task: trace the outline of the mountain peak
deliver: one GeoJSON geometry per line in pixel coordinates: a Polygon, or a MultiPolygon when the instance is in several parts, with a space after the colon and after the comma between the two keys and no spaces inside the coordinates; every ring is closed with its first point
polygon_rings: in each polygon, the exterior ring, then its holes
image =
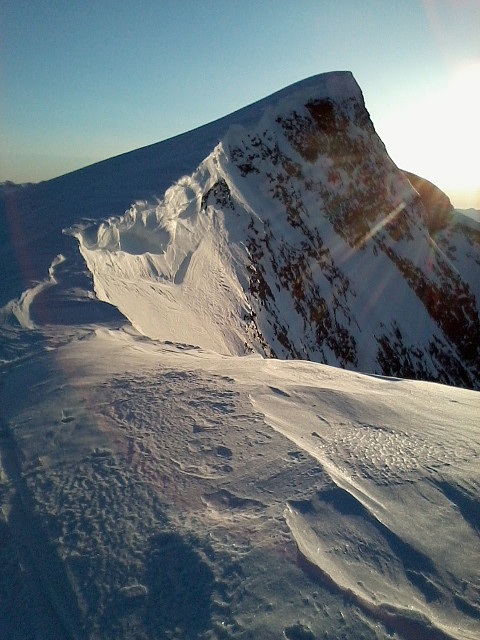
{"type": "Polygon", "coordinates": [[[458,213],[434,186],[396,168],[376,133],[352,74],[342,72],[309,78],[205,127],[35,186],[0,185],[0,610],[2,638],[41,637],[97,640],[144,638],[208,639],[413,638],[467,640],[478,637],[480,534],[478,392],[398,378],[402,376],[480,389],[479,222],[458,213]]]}
{"type": "MultiPolygon", "coordinates": [[[[479,386],[480,356],[479,287],[476,275],[474,230],[456,224],[447,207],[440,217],[424,184],[398,169],[387,154],[366,111],[361,90],[349,71],[315,75],[216,121],[166,141],[125,154],[40,185],[11,192],[8,200],[17,208],[23,255],[28,255],[28,267],[8,272],[5,305],[27,288],[17,277],[28,272],[30,282],[39,282],[50,272],[49,286],[24,300],[33,300],[27,313],[14,304],[8,307],[31,326],[39,322],[54,322],[51,312],[75,277],[86,289],[83,302],[93,297],[91,279],[96,298],[120,311],[139,332],[156,339],[192,344],[222,353],[239,355],[253,351],[269,357],[306,359],[377,374],[427,379],[473,387],[479,386]],[[77,238],[84,263],[76,252],[71,236],[77,238]],[[59,244],[59,230],[67,231],[59,244]]],[[[437,204],[446,202],[435,191],[437,204]]]]}

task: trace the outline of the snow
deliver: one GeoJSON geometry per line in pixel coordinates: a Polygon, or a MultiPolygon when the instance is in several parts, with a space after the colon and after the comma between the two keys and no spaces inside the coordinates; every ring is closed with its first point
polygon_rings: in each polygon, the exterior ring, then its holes
{"type": "MultiPolygon", "coordinates": [[[[472,208],[468,208],[470,209],[455,209],[456,213],[466,217],[469,218],[475,222],[480,223],[480,210],[472,208]]],[[[477,228],[478,230],[478,225],[474,225],[473,228],[477,228]]]]}
{"type": "MultiPolygon", "coordinates": [[[[66,579],[79,616],[89,628],[104,624],[104,638],[126,618],[140,627],[155,584],[148,572],[151,538],[174,531],[185,540],[194,535],[193,547],[218,578],[237,564],[249,579],[243,588],[237,583],[229,593],[225,622],[240,633],[261,633],[244,602],[258,593],[273,604],[261,613],[271,638],[299,620],[315,634],[339,632],[338,622],[320,611],[323,597],[331,610],[341,610],[351,634],[365,614],[373,638],[377,624],[401,633],[402,625],[420,625],[427,637],[472,638],[477,637],[479,584],[478,492],[478,393],[429,383],[370,377],[313,363],[265,360],[255,355],[241,358],[143,338],[132,329],[79,329],[65,344],[62,330],[43,335],[43,349],[11,369],[2,389],[2,485],[4,525],[15,534],[12,514],[16,492],[26,495],[47,539],[32,543],[54,545],[58,564],[45,567],[40,590],[66,579]],[[275,581],[250,569],[261,552],[268,573],[275,572],[275,581]],[[136,603],[129,612],[104,617],[128,597],[136,603]],[[296,563],[295,546],[311,568],[296,563]],[[312,606],[299,605],[299,598],[312,600],[312,606]],[[295,573],[295,582],[288,586],[289,573],[295,573]]],[[[220,612],[213,609],[207,625],[222,625],[220,612]]],[[[65,603],[52,603],[61,618],[65,603]]],[[[16,513],[15,527],[22,526],[22,516],[16,513]]],[[[31,572],[40,570],[34,557],[31,572]]]]}
{"type": "MultiPolygon", "coordinates": [[[[62,638],[278,639],[298,640],[327,638],[473,640],[480,633],[480,440],[478,392],[444,385],[364,374],[302,360],[265,359],[246,334],[243,317],[252,312],[246,295],[248,252],[245,231],[250,219],[260,234],[270,225],[273,242],[301,248],[300,230],[284,225],[264,183],[253,175],[242,185],[230,150],[259,128],[272,125],[272,114],[311,97],[362,98],[349,72],[316,76],[197,131],[24,190],[14,216],[8,205],[2,235],[2,295],[0,315],[0,630],[2,638],[62,638]],[[218,204],[223,179],[229,186],[232,206],[218,204]]],[[[362,330],[407,317],[415,296],[385,255],[374,264],[371,246],[355,253],[326,219],[317,223],[336,263],[350,276],[356,290],[336,312],[346,323],[349,311],[364,319],[362,330]],[[379,306],[389,282],[396,282],[396,299],[379,306]]],[[[275,302],[292,331],[302,335],[304,324],[286,293],[278,292],[275,302]]],[[[411,340],[439,332],[425,310],[411,324],[411,340]]],[[[311,277],[327,289],[333,269],[327,259],[321,269],[310,260],[311,277]]],[[[398,242],[402,252],[426,265],[423,242],[398,242]]],[[[465,263],[475,261],[474,251],[455,226],[448,239],[465,252],[465,263]]],[[[374,358],[359,329],[355,334],[365,363],[374,358]]],[[[392,180],[392,200],[409,197],[405,184],[392,180]]],[[[314,194],[305,198],[306,219],[315,218],[314,194]]],[[[321,157],[310,175],[320,177],[329,169],[321,157]]],[[[384,233],[376,222],[372,233],[384,233]]]]}

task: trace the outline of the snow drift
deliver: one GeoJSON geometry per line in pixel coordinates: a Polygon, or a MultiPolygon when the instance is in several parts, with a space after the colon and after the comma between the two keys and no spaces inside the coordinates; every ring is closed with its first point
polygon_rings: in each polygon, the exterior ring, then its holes
{"type": "Polygon", "coordinates": [[[479,384],[480,341],[477,231],[461,224],[445,196],[428,197],[414,177],[398,170],[389,158],[368,117],[359,88],[348,73],[319,78],[317,86],[297,87],[274,104],[268,102],[257,122],[231,125],[221,140],[190,176],[184,176],[166,191],[158,202],[138,202],[124,215],[88,225],[78,225],[73,231],[94,280],[97,297],[116,306],[144,336],[190,343],[236,356],[253,350],[268,356],[306,359],[362,371],[433,380],[477,388],[479,384]]]}
{"type": "Polygon", "coordinates": [[[480,629],[479,451],[478,392],[460,387],[479,387],[479,223],[455,210],[436,188],[394,166],[372,125],[359,87],[348,72],[313,77],[197,130],[38,185],[4,188],[0,232],[2,281],[0,319],[0,631],[3,638],[36,637],[75,638],[267,639],[308,640],[327,638],[474,640],[480,629]],[[443,381],[451,386],[403,378],[443,381]]]}

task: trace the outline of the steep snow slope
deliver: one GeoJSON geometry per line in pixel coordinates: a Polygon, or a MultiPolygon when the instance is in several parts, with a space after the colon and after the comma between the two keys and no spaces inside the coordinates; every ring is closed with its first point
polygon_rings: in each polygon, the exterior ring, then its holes
{"type": "MultiPolygon", "coordinates": [[[[84,218],[100,219],[114,215],[121,215],[135,202],[163,197],[166,190],[184,175],[190,175],[226,133],[232,124],[250,125],[259,119],[267,107],[299,87],[307,88],[317,86],[322,76],[314,76],[282,90],[256,103],[207,125],[164,141],[106,160],[46,182],[14,188],[6,184],[0,191],[0,269],[3,285],[0,294],[0,306],[4,304],[37,281],[44,279],[55,252],[69,253],[74,246],[69,239],[61,237],[61,230],[84,218]]],[[[346,75],[351,76],[348,72],[330,74],[331,82],[346,75]]]]}
{"type": "Polygon", "coordinates": [[[140,332],[151,337],[195,344],[224,353],[241,354],[251,350],[283,358],[301,358],[368,372],[434,380],[476,388],[480,385],[479,259],[479,228],[462,223],[443,194],[417,177],[399,171],[387,155],[367,115],[360,90],[348,73],[317,78],[317,85],[295,86],[289,93],[265,104],[261,117],[231,126],[194,172],[173,184],[159,201],[136,203],[123,215],[76,226],[69,231],[79,239],[81,252],[94,278],[97,297],[116,306],[140,332]]]}
{"type": "Polygon", "coordinates": [[[475,388],[480,385],[479,256],[479,228],[461,223],[445,196],[410,174],[399,171],[388,156],[369,119],[359,87],[347,71],[309,79],[205,127],[162,143],[107,161],[41,185],[7,191],[2,253],[4,264],[4,321],[38,324],[62,322],[119,320],[119,315],[100,302],[113,304],[143,335],[199,345],[222,353],[241,354],[254,350],[269,356],[307,359],[362,371],[440,381],[475,388]],[[77,253],[69,234],[78,238],[84,262],[77,253]]]}
{"type": "Polygon", "coordinates": [[[0,634],[3,638],[233,640],[254,639],[474,640],[480,634],[479,397],[478,391],[341,370],[308,359],[371,372],[430,378],[465,386],[478,386],[479,227],[415,177],[399,171],[389,159],[366,113],[361,92],[349,72],[311,78],[204,128],[39,185],[4,188],[0,246],[0,634]]]}

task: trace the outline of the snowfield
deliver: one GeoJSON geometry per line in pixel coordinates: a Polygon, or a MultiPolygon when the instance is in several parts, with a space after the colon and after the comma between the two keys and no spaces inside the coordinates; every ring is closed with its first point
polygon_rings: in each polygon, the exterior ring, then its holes
{"type": "Polygon", "coordinates": [[[222,356],[198,348],[147,340],[129,328],[56,331],[38,336],[37,352],[12,366],[2,388],[2,438],[3,558],[2,625],[11,638],[20,613],[24,627],[46,637],[282,637],[361,637],[476,638],[478,630],[479,575],[478,392],[427,383],[370,377],[313,363],[222,356]]]}
{"type": "MultiPolygon", "coordinates": [[[[328,174],[346,199],[353,183],[347,163],[334,164],[326,154],[304,162],[286,134],[299,120],[302,105],[311,98],[344,102],[353,110],[362,93],[348,72],[314,77],[202,129],[43,184],[5,191],[1,233],[0,384],[0,638],[231,640],[259,639],[476,640],[480,634],[480,392],[456,386],[383,375],[375,355],[379,343],[388,355],[423,364],[433,376],[450,354],[467,382],[475,379],[476,320],[471,310],[478,305],[478,223],[459,212],[449,213],[449,225],[431,233],[416,215],[425,215],[409,182],[395,169],[368,126],[347,124],[351,141],[363,140],[374,155],[380,175],[389,175],[388,206],[360,224],[351,244],[352,226],[339,231],[339,218],[313,216],[335,196],[318,190],[328,174]],[[417,301],[420,286],[411,288],[419,271],[433,290],[453,280],[463,295],[458,304],[471,331],[468,343],[442,314],[417,301]],[[403,327],[397,352],[384,336],[377,345],[368,339],[389,317],[403,327]],[[331,323],[314,332],[321,304],[331,323]],[[433,356],[428,350],[429,339],[439,347],[433,356]]],[[[307,157],[317,154],[309,137],[307,157]]],[[[322,119],[332,118],[323,103],[322,119]]]]}

